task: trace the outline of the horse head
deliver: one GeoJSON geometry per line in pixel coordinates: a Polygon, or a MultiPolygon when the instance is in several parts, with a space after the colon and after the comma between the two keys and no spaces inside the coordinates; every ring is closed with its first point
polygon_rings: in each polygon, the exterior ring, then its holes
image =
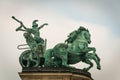
{"type": "Polygon", "coordinates": [[[90,45],[91,42],[91,35],[88,30],[89,29],[87,29],[84,34],[86,39],[90,45]]]}
{"type": "Polygon", "coordinates": [[[86,42],[90,44],[91,42],[91,33],[90,35],[89,30],[81,26],[80,27],[77,32],[78,34],[76,35],[80,38],[77,39],[88,41],[86,42]]]}

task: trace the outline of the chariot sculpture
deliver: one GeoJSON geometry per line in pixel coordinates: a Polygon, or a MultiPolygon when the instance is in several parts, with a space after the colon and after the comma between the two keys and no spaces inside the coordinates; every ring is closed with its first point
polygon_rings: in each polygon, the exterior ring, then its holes
{"type": "Polygon", "coordinates": [[[12,17],[13,19],[20,23],[20,27],[17,28],[16,31],[24,31],[23,36],[24,36],[26,40],[26,44],[18,45],[18,49],[27,49],[22,52],[19,58],[19,61],[22,67],[65,67],[74,68],[69,65],[71,64],[75,64],[81,61],[89,65],[90,66],[83,69],[85,71],[89,71],[93,66],[93,62],[92,64],[91,60],[94,60],[97,66],[97,69],[101,69],[100,63],[100,59],[98,55],[96,53],[96,48],[94,47],[89,47],[89,45],[91,42],[91,35],[89,31],[89,30],[82,26],[81,26],[76,30],[72,32],[68,35],[68,38],[64,41],[66,42],[56,44],[53,48],[49,49],[46,49],[46,42],[47,40],[40,37],[40,33],[39,30],[43,27],[49,24],[45,23],[39,27],[37,23],[38,21],[39,20],[34,20],[32,24],[32,28],[28,28],[20,21],[13,16],[12,17]],[[26,45],[30,46],[28,47],[30,48],[20,48],[26,45]]]}

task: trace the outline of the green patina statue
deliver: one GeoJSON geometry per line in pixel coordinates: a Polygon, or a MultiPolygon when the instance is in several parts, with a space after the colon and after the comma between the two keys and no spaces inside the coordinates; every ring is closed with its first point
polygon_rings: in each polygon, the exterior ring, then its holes
{"type": "MultiPolygon", "coordinates": [[[[29,46],[29,50],[25,50],[24,53],[23,51],[19,58],[19,61],[22,67],[35,67],[42,66],[44,64],[44,60],[43,55],[45,51],[46,47],[46,39],[45,41],[40,37],[40,33],[39,30],[46,25],[49,25],[46,23],[44,24],[39,27],[38,28],[38,24],[35,22],[38,22],[38,20],[34,20],[32,24],[32,28],[26,28],[22,22],[17,19],[13,16],[12,17],[12,18],[21,24],[20,27],[17,28],[16,31],[24,31],[24,34],[23,34],[26,40],[27,45],[29,46]]],[[[26,45],[24,43],[23,45],[19,45],[18,47],[18,49],[20,49],[19,47],[22,46],[26,45]]],[[[26,49],[28,48],[24,48],[22,49],[26,49]]]]}
{"type": "Polygon", "coordinates": [[[81,61],[85,63],[91,65],[88,67],[83,69],[84,71],[88,71],[89,70],[93,67],[93,62],[92,64],[91,60],[94,60],[97,66],[97,69],[101,69],[100,63],[100,59],[96,53],[96,49],[94,47],[90,47],[87,45],[91,43],[91,36],[88,29],[85,28],[81,26],[76,30],[70,33],[64,43],[59,43],[56,45],[51,49],[46,50],[46,38],[45,40],[40,37],[40,33],[39,30],[46,25],[49,25],[46,23],[44,24],[39,27],[38,28],[38,24],[35,22],[38,22],[38,20],[34,20],[32,24],[32,28],[28,28],[24,26],[24,24],[13,16],[12,17],[12,18],[21,24],[20,27],[17,28],[16,31],[24,31],[24,36],[26,40],[26,42],[29,47],[29,49],[27,48],[20,48],[20,47],[25,45],[26,44],[20,45],[19,44],[18,49],[28,49],[24,51],[23,51],[19,58],[19,61],[22,67],[44,67],[69,67],[71,68],[70,64],[75,64],[81,61]]]}
{"type": "Polygon", "coordinates": [[[47,67],[52,67],[50,66],[55,67],[72,67],[68,65],[71,64],[75,64],[81,61],[90,65],[89,67],[82,69],[86,71],[88,71],[92,66],[93,68],[93,63],[89,60],[93,60],[95,61],[97,65],[97,69],[101,70],[99,69],[101,69],[100,63],[100,59],[97,55],[96,53],[96,49],[93,47],[88,47],[88,44],[92,43],[91,42],[90,36],[91,36],[88,30],[81,26],[80,28],[79,26],[79,29],[74,31],[71,33],[70,34],[68,37],[69,38],[65,40],[65,43],[60,43],[56,45],[55,46],[54,48],[46,50],[46,53],[44,54],[45,60],[44,66],[47,67]],[[89,52],[92,51],[92,53],[89,52]]]}

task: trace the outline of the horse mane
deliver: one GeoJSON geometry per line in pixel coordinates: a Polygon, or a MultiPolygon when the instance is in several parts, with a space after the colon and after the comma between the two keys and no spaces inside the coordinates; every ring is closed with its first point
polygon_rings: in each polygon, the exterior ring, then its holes
{"type": "Polygon", "coordinates": [[[78,28],[79,29],[72,32],[68,35],[68,37],[65,41],[65,42],[70,43],[72,43],[76,38],[79,33],[80,35],[82,31],[87,31],[89,30],[85,28],[81,26],[78,28]]]}
{"type": "Polygon", "coordinates": [[[78,32],[82,33],[80,32],[84,31],[88,31],[88,32],[90,31],[82,26],[81,25],[78,29],[78,32]]]}

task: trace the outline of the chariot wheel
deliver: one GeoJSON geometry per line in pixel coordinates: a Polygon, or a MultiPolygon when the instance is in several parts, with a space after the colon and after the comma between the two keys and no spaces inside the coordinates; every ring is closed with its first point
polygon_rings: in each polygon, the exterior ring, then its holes
{"type": "Polygon", "coordinates": [[[40,62],[39,54],[35,53],[37,54],[33,54],[31,50],[27,50],[23,52],[22,53],[19,58],[19,61],[22,67],[38,67],[40,62]]]}

